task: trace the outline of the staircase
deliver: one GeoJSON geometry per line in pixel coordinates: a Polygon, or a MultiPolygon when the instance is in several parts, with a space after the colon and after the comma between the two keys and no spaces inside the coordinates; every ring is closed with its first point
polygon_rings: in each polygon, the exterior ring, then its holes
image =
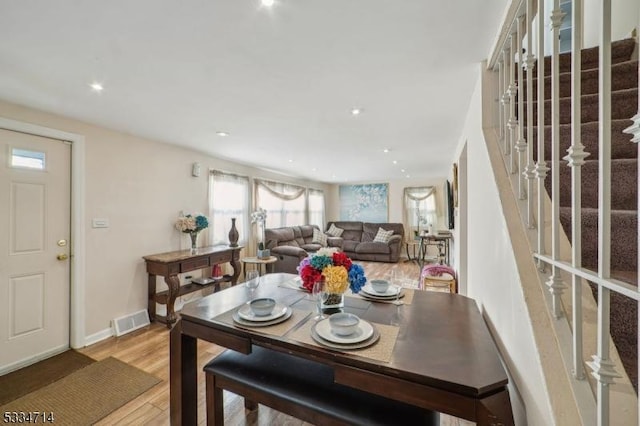
{"type": "MultiPolygon", "coordinates": [[[[611,277],[637,286],[638,250],[638,147],[630,141],[630,136],[621,132],[632,124],[631,119],[638,111],[638,61],[633,59],[637,44],[633,38],[612,43],[611,150],[612,154],[611,223],[611,277]]],[[[582,104],[581,119],[582,143],[589,154],[582,168],[582,262],[584,267],[597,271],[598,247],[598,47],[582,50],[582,104]]],[[[638,321],[637,304],[632,300],[612,291],[611,302],[611,334],[627,373],[637,392],[638,376],[638,321]]],[[[571,52],[560,55],[560,155],[564,158],[571,143],[571,62],[571,52]]],[[[571,169],[565,160],[560,163],[560,221],[567,236],[571,241],[571,169]]],[[[551,95],[550,58],[545,59],[545,103],[544,107],[545,157],[548,162],[551,156],[551,95]]],[[[551,197],[551,175],[544,180],[547,191],[551,197]]],[[[534,116],[537,120],[537,95],[534,99],[534,116]]],[[[591,285],[594,296],[597,302],[597,286],[591,285]]],[[[537,139],[537,127],[534,128],[534,144],[537,139]]],[[[535,69],[533,76],[538,75],[535,69]]]]}

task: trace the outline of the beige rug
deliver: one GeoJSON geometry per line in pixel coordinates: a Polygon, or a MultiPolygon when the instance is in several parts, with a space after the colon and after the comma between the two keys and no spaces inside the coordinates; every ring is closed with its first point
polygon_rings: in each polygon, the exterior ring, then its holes
{"type": "Polygon", "coordinates": [[[160,382],[158,378],[114,358],[108,358],[87,366],[47,386],[26,395],[0,407],[0,412],[29,412],[52,413],[54,424],[69,425],[89,425],[101,419],[160,382]]]}

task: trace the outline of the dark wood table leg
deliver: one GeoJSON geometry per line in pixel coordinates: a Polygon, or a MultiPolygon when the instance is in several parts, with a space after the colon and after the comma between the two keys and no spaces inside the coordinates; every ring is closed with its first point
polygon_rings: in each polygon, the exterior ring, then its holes
{"type": "Polygon", "coordinates": [[[168,328],[171,328],[171,325],[176,322],[175,305],[175,301],[179,293],[180,287],[180,281],[178,275],[171,275],[164,278],[168,286],[167,309],[166,319],[168,328]]]}
{"type": "Polygon", "coordinates": [[[240,273],[241,266],[239,260],[235,258],[230,262],[233,269],[232,282],[231,280],[232,285],[236,285],[238,277],[239,277],[240,273]]]}
{"type": "Polygon", "coordinates": [[[150,321],[154,322],[156,315],[156,302],[155,298],[156,292],[156,275],[152,274],[148,274],[148,312],[150,321]]]}
{"type": "Polygon", "coordinates": [[[182,425],[193,425],[197,424],[197,342],[195,338],[182,334],[181,329],[181,321],[178,321],[172,329],[170,333],[170,413],[171,425],[175,426],[182,425]]]}
{"type": "Polygon", "coordinates": [[[506,426],[514,426],[514,421],[513,414],[508,391],[509,390],[505,389],[503,391],[488,397],[484,398],[478,402],[476,409],[477,424],[480,426],[501,425],[506,426]]]}

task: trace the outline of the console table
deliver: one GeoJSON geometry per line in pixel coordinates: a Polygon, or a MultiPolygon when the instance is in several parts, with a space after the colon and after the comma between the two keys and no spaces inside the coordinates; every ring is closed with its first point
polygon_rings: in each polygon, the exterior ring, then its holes
{"type": "Polygon", "coordinates": [[[148,313],[151,321],[157,320],[166,323],[168,328],[177,321],[174,307],[176,298],[182,295],[194,292],[212,286],[219,288],[220,282],[231,282],[234,286],[240,273],[240,264],[239,259],[242,246],[233,247],[227,246],[211,246],[193,250],[189,249],[144,256],[148,277],[148,313]],[[178,274],[229,262],[233,268],[233,274],[224,276],[204,285],[192,283],[181,286],[178,274]],[[168,291],[156,292],[156,276],[162,276],[168,287],[168,291]],[[156,303],[167,304],[167,316],[156,315],[156,303]]]}

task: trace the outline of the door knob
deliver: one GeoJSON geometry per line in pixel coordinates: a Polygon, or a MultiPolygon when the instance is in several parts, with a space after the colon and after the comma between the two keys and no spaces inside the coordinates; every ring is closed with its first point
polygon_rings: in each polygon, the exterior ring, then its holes
{"type": "Polygon", "coordinates": [[[68,259],[68,255],[63,253],[57,255],[57,259],[61,261],[68,259]]]}

